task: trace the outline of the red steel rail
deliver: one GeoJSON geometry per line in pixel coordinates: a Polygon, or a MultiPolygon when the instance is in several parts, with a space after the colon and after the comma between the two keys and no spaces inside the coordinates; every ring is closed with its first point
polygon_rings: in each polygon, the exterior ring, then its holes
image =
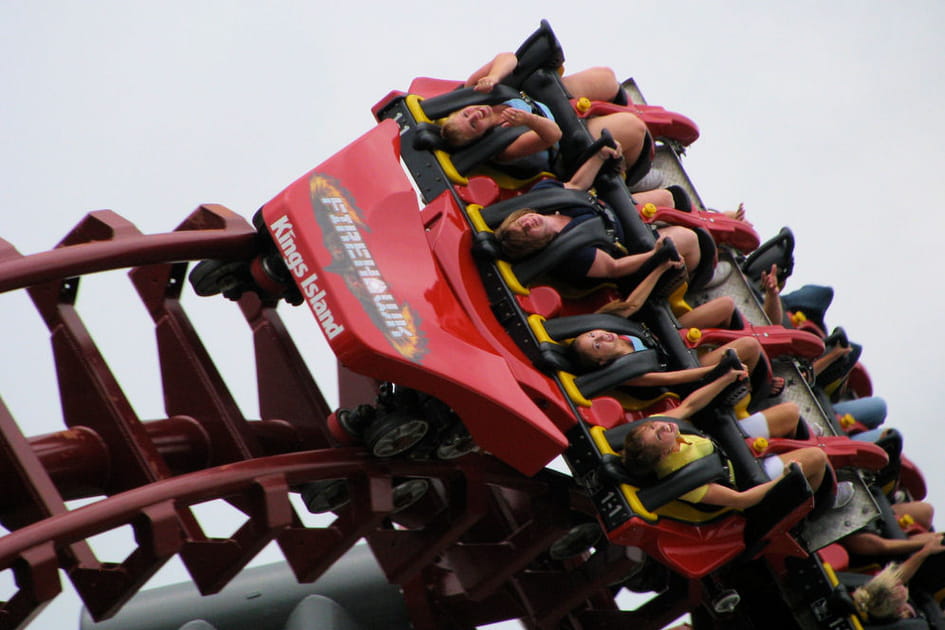
{"type": "MultiPolygon", "coordinates": [[[[253,335],[261,418],[248,419],[242,414],[180,303],[188,261],[207,258],[242,259],[255,254],[256,232],[245,220],[222,206],[203,205],[171,233],[144,236],[130,223],[110,210],[91,213],[53,250],[24,257],[0,240],[0,291],[26,289],[49,330],[62,404],[64,430],[28,438],[0,401],[0,521],[11,532],[0,539],[0,570],[12,571],[18,590],[0,606],[0,628],[24,628],[61,590],[59,569],[64,571],[95,620],[113,616],[170,558],[179,555],[201,594],[217,593],[266,545],[276,540],[299,581],[314,581],[359,540],[366,539],[388,580],[401,586],[416,629],[463,628],[521,617],[528,628],[601,627],[628,623],[657,628],[687,611],[700,597],[684,584],[675,586],[636,611],[618,611],[610,589],[638,565],[628,550],[602,542],[594,554],[563,562],[548,562],[547,547],[570,528],[574,514],[593,515],[593,507],[569,477],[548,471],[528,479],[489,456],[475,453],[449,462],[379,461],[358,448],[337,448],[326,427],[329,408],[273,304],[247,294],[238,303],[253,335]],[[129,267],[131,280],[154,323],[167,418],[145,421],[138,418],[74,306],[81,275],[129,267]],[[325,479],[344,479],[350,499],[327,527],[305,526],[288,498],[302,484],[325,479]],[[227,538],[207,537],[191,508],[196,504],[222,498],[246,515],[246,521],[227,538]],[[99,561],[89,545],[88,538],[125,526],[133,528],[136,548],[120,563],[99,561]],[[393,479],[426,478],[432,491],[406,510],[395,511],[391,491],[393,479]],[[68,499],[105,497],[73,511],[66,507],[68,499]]],[[[363,392],[342,391],[346,403],[363,392]]]]}

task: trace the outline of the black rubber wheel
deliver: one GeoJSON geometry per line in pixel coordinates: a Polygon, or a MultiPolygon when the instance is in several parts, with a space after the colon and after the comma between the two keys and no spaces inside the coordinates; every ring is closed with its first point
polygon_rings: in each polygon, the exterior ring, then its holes
{"type": "Polygon", "coordinates": [[[206,297],[229,292],[243,283],[243,277],[247,272],[246,263],[239,261],[204,260],[194,266],[189,275],[189,279],[194,291],[197,295],[206,297]]]}
{"type": "Polygon", "coordinates": [[[477,450],[477,446],[471,436],[462,424],[457,423],[448,430],[437,446],[436,454],[439,459],[448,460],[455,459],[477,450]]]}
{"type": "Polygon", "coordinates": [[[345,479],[331,479],[313,482],[303,485],[300,493],[304,503],[311,513],[319,514],[337,510],[350,500],[345,479]]]}
{"type": "Polygon", "coordinates": [[[586,522],[574,526],[564,535],[551,544],[548,552],[550,557],[555,560],[563,560],[577,556],[591,549],[601,537],[602,533],[600,526],[595,522],[586,522]]]}
{"type": "Polygon", "coordinates": [[[392,496],[394,508],[392,512],[397,513],[413,505],[425,496],[430,487],[429,479],[415,478],[413,479],[408,479],[395,485],[392,491],[392,496]]]}
{"type": "Polygon", "coordinates": [[[397,414],[392,414],[378,419],[366,428],[364,432],[364,442],[373,455],[380,458],[388,458],[404,453],[421,441],[429,429],[429,424],[426,419],[414,416],[405,416],[397,414]]]}

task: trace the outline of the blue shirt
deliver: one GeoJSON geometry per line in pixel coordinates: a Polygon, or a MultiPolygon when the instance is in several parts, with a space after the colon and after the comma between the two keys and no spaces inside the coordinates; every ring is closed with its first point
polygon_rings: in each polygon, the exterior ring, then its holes
{"type": "MultiPolygon", "coordinates": [[[[537,113],[529,102],[521,98],[513,98],[505,101],[501,104],[531,113],[537,113]]],[[[546,149],[528,157],[533,159],[537,157],[543,164],[540,170],[551,170],[553,154],[551,149],[546,149]]],[[[550,109],[544,104],[538,101],[531,101],[538,109],[545,118],[556,121],[550,109]]],[[[556,142],[552,149],[557,150],[558,146],[556,142]]]]}

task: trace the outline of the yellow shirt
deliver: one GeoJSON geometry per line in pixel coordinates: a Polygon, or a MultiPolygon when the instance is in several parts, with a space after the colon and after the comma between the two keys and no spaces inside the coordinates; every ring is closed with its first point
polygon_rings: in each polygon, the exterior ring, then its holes
{"type": "MultiPolygon", "coordinates": [[[[678,440],[679,448],[663,457],[655,466],[657,477],[661,479],[691,463],[709,455],[716,450],[711,440],[700,436],[687,434],[679,436],[678,440]]],[[[708,491],[707,484],[694,489],[679,497],[681,499],[693,503],[698,503],[702,501],[708,491]]],[[[731,468],[729,468],[730,479],[732,475],[731,468]]]]}

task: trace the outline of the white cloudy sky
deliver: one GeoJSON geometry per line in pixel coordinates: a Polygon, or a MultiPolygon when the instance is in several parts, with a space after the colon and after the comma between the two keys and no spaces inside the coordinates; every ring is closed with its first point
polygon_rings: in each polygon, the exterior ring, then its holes
{"type": "MultiPolygon", "coordinates": [[[[391,89],[404,89],[415,75],[462,78],[496,52],[514,48],[546,17],[565,46],[567,70],[610,64],[621,78],[635,76],[649,101],[687,114],[703,131],[683,163],[707,204],[728,209],[743,201],[763,238],[789,224],[798,238],[796,270],[788,289],[811,283],[834,285],[837,295],[826,319],[866,346],[863,356],[876,390],[890,405],[889,423],[904,430],[907,453],[923,466],[936,504],[943,495],[936,442],[944,402],[939,336],[943,319],[937,255],[945,221],[937,195],[945,126],[938,110],[945,91],[944,4],[935,0],[762,3],[742,1],[669,0],[614,3],[595,11],[586,3],[471,3],[434,9],[430,3],[224,2],[32,2],[8,0],[0,5],[0,84],[2,237],[25,254],[50,249],[90,210],[112,208],[147,233],[173,230],[200,202],[221,203],[249,217],[262,202],[374,124],[369,108],[391,89]]],[[[122,275],[87,280],[81,288],[78,306],[142,419],[163,416],[149,322],[122,275]]],[[[0,370],[0,394],[28,436],[61,428],[46,332],[23,294],[0,295],[5,333],[0,370]]],[[[185,298],[185,303],[248,417],[256,413],[248,335],[236,310],[223,301],[185,298]]],[[[317,331],[301,310],[286,317],[330,398],[334,384],[317,331]]],[[[33,626],[71,628],[78,604],[62,597],[33,626]]]]}

